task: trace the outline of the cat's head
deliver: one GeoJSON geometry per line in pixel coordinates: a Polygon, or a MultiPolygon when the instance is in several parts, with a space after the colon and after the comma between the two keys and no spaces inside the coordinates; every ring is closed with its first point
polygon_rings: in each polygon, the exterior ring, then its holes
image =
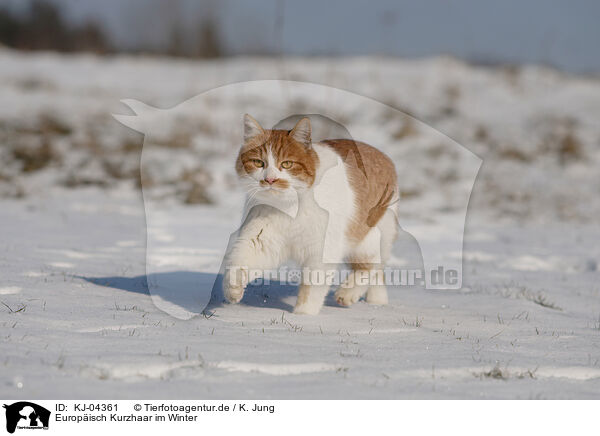
{"type": "Polygon", "coordinates": [[[275,197],[283,195],[292,191],[302,191],[311,187],[314,183],[318,157],[312,147],[311,138],[311,126],[309,118],[301,118],[292,130],[275,130],[263,129],[255,119],[246,114],[244,118],[244,142],[239,153],[236,164],[236,171],[245,185],[248,192],[254,195],[275,197]]]}

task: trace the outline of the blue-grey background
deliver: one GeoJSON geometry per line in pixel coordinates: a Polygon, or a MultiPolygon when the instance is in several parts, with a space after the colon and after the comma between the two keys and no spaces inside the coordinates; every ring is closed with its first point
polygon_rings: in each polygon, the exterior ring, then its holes
{"type": "MultiPolygon", "coordinates": [[[[530,63],[545,64],[569,71],[592,73],[600,71],[600,57],[598,50],[600,39],[600,2],[590,0],[560,1],[556,0],[502,1],[457,0],[453,1],[428,0],[334,1],[318,1],[262,0],[250,2],[238,0],[213,1],[171,0],[132,0],[125,2],[118,0],[47,0],[59,7],[62,14],[69,23],[80,24],[91,21],[97,23],[114,50],[162,52],[171,50],[174,54],[195,55],[205,51],[196,49],[198,45],[206,44],[207,26],[211,44],[219,47],[212,55],[355,55],[378,54],[408,57],[449,54],[471,62],[487,64],[508,63],[530,63]],[[173,49],[174,40],[179,49],[173,49]]],[[[4,8],[24,12],[29,6],[30,0],[0,0],[4,8]]]]}

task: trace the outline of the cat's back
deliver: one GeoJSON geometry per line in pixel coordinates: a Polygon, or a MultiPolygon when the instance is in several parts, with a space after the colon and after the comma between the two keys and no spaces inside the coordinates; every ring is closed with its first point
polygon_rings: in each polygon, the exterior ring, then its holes
{"type": "Polygon", "coordinates": [[[354,193],[356,208],[349,230],[349,236],[357,240],[361,240],[371,228],[375,226],[388,208],[397,202],[399,196],[396,169],[391,159],[378,149],[365,143],[348,139],[332,139],[319,142],[340,156],[345,165],[349,183],[354,193]]]}

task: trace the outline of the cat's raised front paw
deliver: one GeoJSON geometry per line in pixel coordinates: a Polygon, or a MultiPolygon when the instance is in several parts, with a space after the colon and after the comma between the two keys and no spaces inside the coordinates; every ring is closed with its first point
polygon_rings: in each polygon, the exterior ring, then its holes
{"type": "Polygon", "coordinates": [[[244,293],[244,288],[241,286],[233,286],[229,284],[224,284],[223,289],[224,295],[227,301],[234,304],[240,302],[243,297],[244,293]]]}
{"type": "Polygon", "coordinates": [[[239,303],[243,297],[245,289],[244,280],[246,272],[242,270],[238,270],[237,274],[232,274],[229,270],[224,274],[223,281],[223,292],[224,296],[228,302],[233,303],[239,303]]]}

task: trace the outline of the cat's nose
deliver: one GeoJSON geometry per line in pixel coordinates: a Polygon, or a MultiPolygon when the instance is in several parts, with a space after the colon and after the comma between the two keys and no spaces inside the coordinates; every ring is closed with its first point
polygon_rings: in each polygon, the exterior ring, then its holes
{"type": "Polygon", "coordinates": [[[264,179],[269,185],[271,185],[277,181],[279,179],[275,178],[272,178],[268,177],[264,179]]]}

